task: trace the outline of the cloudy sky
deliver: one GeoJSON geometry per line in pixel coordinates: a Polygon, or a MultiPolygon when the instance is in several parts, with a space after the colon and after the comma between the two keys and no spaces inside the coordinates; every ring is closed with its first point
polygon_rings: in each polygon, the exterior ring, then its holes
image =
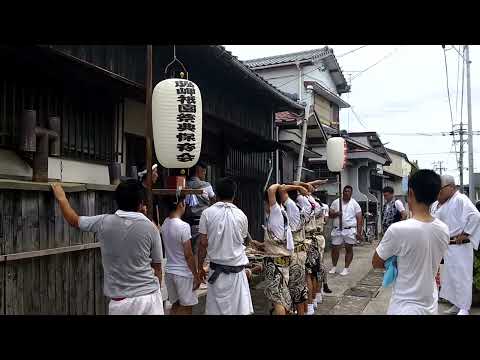
{"type": "MultiPolygon", "coordinates": [[[[354,111],[365,127],[357,120],[351,110],[342,110],[340,117],[341,128],[351,131],[377,131],[386,146],[407,154],[410,160],[418,160],[421,168],[432,168],[433,161],[443,161],[446,172],[458,178],[457,161],[452,145],[452,136],[393,136],[388,133],[426,133],[451,131],[452,126],[448,100],[443,50],[441,46],[369,45],[348,55],[340,56],[361,46],[359,45],[328,45],[333,49],[347,80],[382,59],[379,63],[352,80],[351,93],[341,96],[352,105],[354,111]]],[[[241,60],[245,60],[318,48],[325,45],[226,45],[226,48],[241,60]]],[[[454,123],[460,123],[462,63],[458,62],[459,56],[452,48],[446,52],[449,75],[450,94],[454,123]],[[457,77],[459,80],[457,98],[457,77]]],[[[480,46],[470,46],[472,97],[473,130],[480,130],[480,50],[480,46]]],[[[474,136],[474,157],[475,171],[480,172],[480,136],[474,136]]],[[[463,119],[466,127],[467,115],[466,93],[464,89],[463,119]]],[[[468,167],[468,156],[465,152],[464,167],[468,167]]],[[[464,170],[465,183],[468,183],[468,171],[464,170]]],[[[465,143],[465,151],[468,147],[465,143]]]]}

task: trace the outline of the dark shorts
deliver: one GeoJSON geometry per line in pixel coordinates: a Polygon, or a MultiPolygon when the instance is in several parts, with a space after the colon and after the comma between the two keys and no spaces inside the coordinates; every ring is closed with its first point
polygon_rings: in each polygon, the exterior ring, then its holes
{"type": "Polygon", "coordinates": [[[191,241],[192,251],[194,255],[196,255],[198,250],[198,245],[200,236],[199,229],[199,225],[192,225],[191,228],[191,241]]]}

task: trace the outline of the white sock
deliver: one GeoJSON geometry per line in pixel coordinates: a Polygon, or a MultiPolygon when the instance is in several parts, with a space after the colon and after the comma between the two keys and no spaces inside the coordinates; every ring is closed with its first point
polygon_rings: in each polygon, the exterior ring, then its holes
{"type": "Polygon", "coordinates": [[[313,314],[314,312],[314,305],[312,304],[308,304],[308,307],[307,314],[313,314]]]}

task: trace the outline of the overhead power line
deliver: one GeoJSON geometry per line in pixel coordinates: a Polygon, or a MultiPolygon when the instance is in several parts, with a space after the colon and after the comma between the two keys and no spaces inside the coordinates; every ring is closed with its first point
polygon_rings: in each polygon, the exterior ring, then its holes
{"type": "MultiPolygon", "coordinates": [[[[387,133],[379,132],[380,135],[397,136],[451,136],[456,134],[459,133],[459,129],[454,131],[448,132],[430,132],[432,133],[426,132],[410,132],[412,133],[407,132],[391,133],[387,133]]],[[[473,131],[473,135],[480,135],[480,131],[473,131]]]]}
{"type": "Polygon", "coordinates": [[[398,51],[398,48],[396,48],[391,52],[389,53],[373,64],[362,70],[352,77],[351,80],[353,80],[357,78],[370,69],[379,64],[391,56],[397,51],[398,51]]]}
{"type": "MultiPolygon", "coordinates": [[[[450,116],[451,121],[452,133],[454,130],[454,124],[450,94],[449,85],[448,65],[447,62],[446,51],[444,46],[442,46],[443,48],[444,59],[445,69],[446,78],[447,94],[449,106],[450,116]]],[[[455,150],[457,163],[459,162],[457,151],[455,135],[453,132],[453,142],[455,150]]]]}
{"type": "Polygon", "coordinates": [[[361,46],[357,48],[347,52],[339,55],[335,57],[340,58],[347,55],[355,52],[361,49],[366,47],[367,46],[369,45],[365,45],[361,46]]]}
{"type": "MultiPolygon", "coordinates": [[[[280,89],[282,87],[290,83],[299,79],[299,75],[296,75],[294,78],[287,81],[286,82],[279,85],[276,85],[276,87],[280,89]]],[[[369,45],[364,45],[360,47],[352,50],[346,53],[336,56],[337,59],[341,57],[345,56],[363,48],[369,45]]],[[[321,65],[317,67],[316,67],[309,71],[302,74],[304,76],[309,74],[321,68],[323,66],[321,65]]]]}
{"type": "Polygon", "coordinates": [[[352,105],[350,105],[350,109],[352,113],[357,120],[364,129],[368,129],[367,128],[366,124],[362,121],[355,111],[352,105]]]}

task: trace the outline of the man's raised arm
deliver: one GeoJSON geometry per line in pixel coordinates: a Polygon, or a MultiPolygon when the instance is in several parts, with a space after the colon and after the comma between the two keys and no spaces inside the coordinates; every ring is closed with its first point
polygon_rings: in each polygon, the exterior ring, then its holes
{"type": "Polygon", "coordinates": [[[67,222],[72,226],[79,228],[79,217],[77,213],[73,209],[70,205],[65,193],[61,185],[57,183],[51,185],[54,195],[58,202],[63,215],[67,222]]]}
{"type": "Polygon", "coordinates": [[[328,182],[328,179],[317,179],[317,180],[310,182],[308,182],[308,184],[315,188],[318,186],[325,184],[328,182]]]}

